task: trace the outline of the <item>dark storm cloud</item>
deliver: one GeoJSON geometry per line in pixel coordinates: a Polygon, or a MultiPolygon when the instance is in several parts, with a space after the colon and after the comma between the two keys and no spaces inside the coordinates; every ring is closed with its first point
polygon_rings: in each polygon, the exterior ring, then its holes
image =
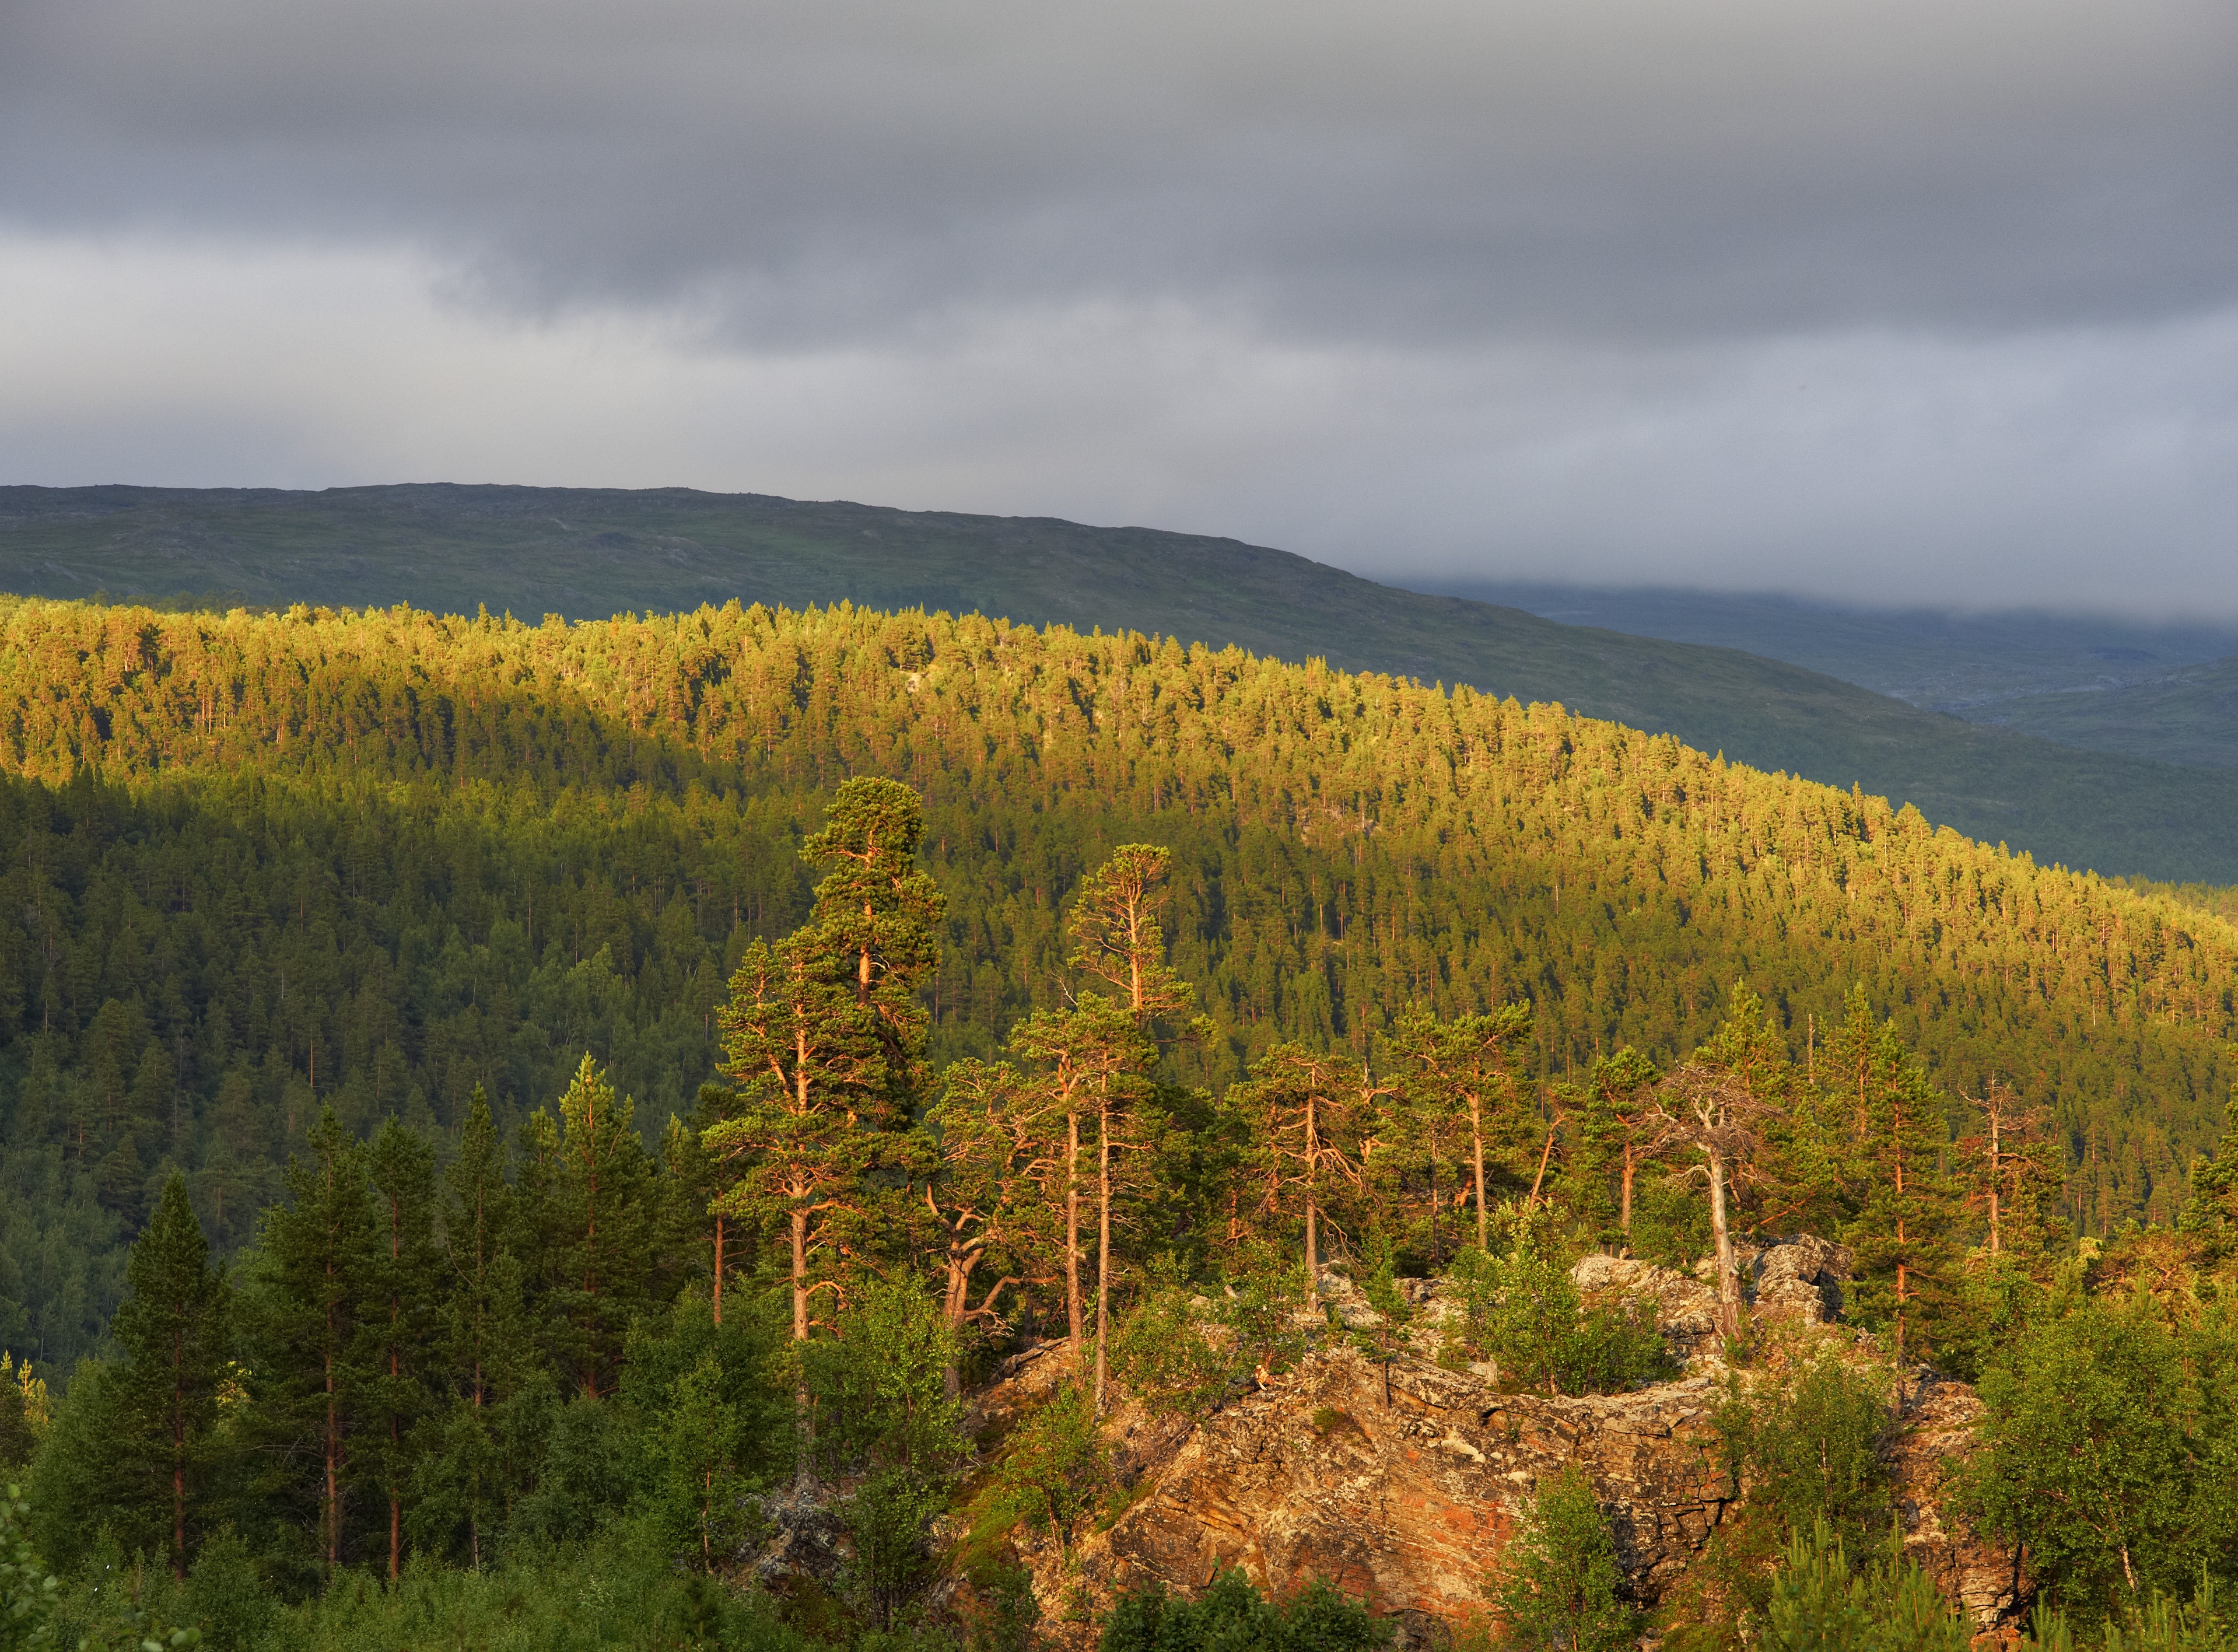
{"type": "Polygon", "coordinates": [[[1502,339],[1598,339],[1652,346],[1874,325],[1967,332],[2149,322],[2229,304],[2238,281],[2238,7],[2160,0],[1547,0],[1543,3],[1095,3],[823,0],[713,4],[307,3],[305,0],[16,0],[0,30],[0,215],[23,228],[413,245],[503,306],[696,305],[732,336],[766,344],[904,335],[967,317],[1096,301],[1181,304],[1267,336],[1437,347],[1502,339]]]}

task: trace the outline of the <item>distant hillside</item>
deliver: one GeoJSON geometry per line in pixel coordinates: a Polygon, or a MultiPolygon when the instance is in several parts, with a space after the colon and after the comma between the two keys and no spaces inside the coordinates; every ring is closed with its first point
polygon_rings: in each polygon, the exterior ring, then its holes
{"type": "Polygon", "coordinates": [[[1914,803],[1932,821],[2069,865],[2173,880],[2238,882],[2238,778],[2070,749],[1923,711],[1814,672],[1741,653],[1554,623],[1508,607],[1394,589],[1281,551],[1182,534],[672,490],[632,492],[430,485],[327,491],[0,488],[0,588],[49,596],[179,595],[259,605],[389,606],[588,616],[678,609],[732,599],[796,607],[828,602],[982,612],[1024,622],[1128,628],[1473,687],[1665,733],[1750,764],[1914,803]]]}
{"type": "Polygon", "coordinates": [[[1810,667],[1920,707],[2064,744],[2186,766],[2238,767],[2238,625],[2146,622],[2111,617],[2011,612],[1961,614],[1902,608],[1872,609],[1809,602],[1788,596],[1650,588],[1600,589],[1523,581],[1457,581],[1428,587],[1520,608],[1562,623],[1596,626],[1675,641],[1729,647],[1810,667]]]}

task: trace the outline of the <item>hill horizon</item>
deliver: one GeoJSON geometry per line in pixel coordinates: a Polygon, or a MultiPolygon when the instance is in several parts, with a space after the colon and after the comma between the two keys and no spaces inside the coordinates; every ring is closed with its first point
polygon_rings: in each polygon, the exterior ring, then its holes
{"type": "Polygon", "coordinates": [[[1923,710],[1822,673],[1739,651],[1562,624],[1513,607],[1388,586],[1281,550],[1170,531],[676,490],[601,490],[439,483],[327,489],[0,488],[0,587],[28,595],[155,599],[177,603],[421,607],[597,618],[625,612],[679,611],[732,598],[796,608],[836,603],[990,614],[1021,623],[1136,630],[1277,657],[1453,683],[1617,721],[1751,765],[1914,805],[1932,822],[2062,865],[2174,882],[2238,883],[2238,777],[2064,746],[1923,710]]]}

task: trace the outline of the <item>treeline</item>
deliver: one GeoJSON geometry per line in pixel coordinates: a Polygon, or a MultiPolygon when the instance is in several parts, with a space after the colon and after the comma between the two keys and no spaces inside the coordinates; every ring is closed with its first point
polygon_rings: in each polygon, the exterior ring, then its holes
{"type": "Polygon", "coordinates": [[[1670,741],[1536,707],[1142,639],[1027,631],[976,618],[738,609],[579,627],[395,614],[201,616],[14,601],[0,620],[0,1342],[66,1369],[118,1300],[122,1245],[175,1167],[223,1253],[326,1105],[361,1133],[391,1112],[452,1142],[477,1084],[503,1129],[556,1093],[588,1047],[655,1118],[688,1111],[714,1063],[719,987],[752,940],[785,933],[808,906],[793,851],[849,773],[895,774],[924,793],[927,867],[946,903],[939,961],[923,987],[934,1058],[990,1054],[1019,1018],[1060,1002],[1062,905],[1117,843],[1155,840],[1174,853],[1173,959],[1213,1027],[1178,1057],[1175,1076],[1217,1090],[1285,1039],[1370,1055],[1414,1004],[1450,1017],[1529,1003],[1518,1070],[1531,1085],[1571,1081],[1626,1044],[1666,1065],[1711,1033],[1733,979],[1746,979],[1806,1071],[1858,987],[1947,1095],[1982,1097],[1996,1079],[2052,1119],[2071,1217],[2097,1233],[2178,1208],[2186,1166],[2215,1131],[2238,939],[2218,920],[1967,842],[1873,800],[1726,766],[1670,741]]]}
{"type": "MultiPolygon", "coordinates": [[[[854,1549],[845,1635],[892,1629],[933,1576],[932,1517],[956,1509],[989,1644],[1019,1644],[1032,1615],[1003,1539],[1022,1523],[1070,1537],[1124,1502],[1097,1426],[1116,1382],[1157,1409],[1202,1411],[1332,1337],[1387,1361],[1411,1333],[1398,1275],[1447,1272],[1465,1310],[1439,1357],[1494,1360],[1502,1379],[1557,1393],[1621,1390],[1669,1369],[1652,1330],[1619,1310],[1587,1311],[1568,1281],[1571,1257],[1597,1244],[1683,1264],[1712,1255],[1726,1348],[1742,1359],[1751,1342],[1731,1249],[1747,1230],[1809,1228],[1857,1251],[1851,1312],[1900,1366],[1923,1356],[1981,1377],[1990,1408],[1972,1503],[2073,1609],[2102,1618],[2152,1589],[2184,1597],[2237,1572],[2238,1333],[2221,1295],[2238,1242],[2238,1159],[2203,1164],[2181,1225],[2076,1251],[2054,1212],[2058,1177],[2040,1111],[2002,1087],[1970,1108],[1944,1095],[1863,995],[1798,1064],[1758,997],[1736,985],[1712,1035],[1672,1064],[1624,1047],[1542,1091],[1529,1077],[1529,1007],[1402,1014],[1363,1061],[1340,1044],[1276,1044],[1217,1090],[1190,1081],[1190,1047],[1218,1036],[1169,953],[1169,852],[1127,844],[1088,872],[1063,913],[1057,1001],[1019,1021],[991,1058],[936,1061],[926,994],[948,913],[920,859],[926,822],[908,786],[849,780],[802,853],[823,874],[798,926],[745,946],[718,1005],[718,1074],[647,1151],[631,1104],[585,1056],[563,1095],[503,1140],[484,1096],[470,1095],[454,1151],[391,1118],[365,1143],[323,1109],[235,1265],[215,1263],[182,1172],[169,1175],[130,1257],[113,1361],[83,1365],[43,1430],[0,1427],[0,1450],[36,1443],[32,1481],[44,1555],[81,1579],[170,1568],[170,1609],[226,1618],[234,1644],[295,1644],[352,1580],[533,1566],[560,1549],[634,1556],[669,1613],[681,1577],[733,1573],[762,1533],[750,1495],[792,1476],[844,1476],[854,1549]],[[1036,1326],[1064,1334],[1071,1382],[977,1462],[960,1425],[966,1379],[1036,1326]],[[1385,1315],[1374,1330],[1321,1330],[1308,1309],[1338,1259],[1385,1315]]],[[[1720,1423],[1767,1542],[1829,1516],[1861,1543],[1891,1506],[1877,1451],[1887,1411],[1872,1377],[1824,1359],[1729,1397],[1720,1423]]],[[[1708,1563],[1770,1580],[1770,1551],[1720,1551],[1708,1563]]],[[[719,1592],[713,1618],[748,1609],[719,1592]]]]}

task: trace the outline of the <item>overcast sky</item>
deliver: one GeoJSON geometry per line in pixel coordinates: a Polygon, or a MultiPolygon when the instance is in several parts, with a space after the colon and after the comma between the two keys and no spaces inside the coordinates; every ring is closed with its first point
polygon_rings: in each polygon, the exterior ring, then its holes
{"type": "Polygon", "coordinates": [[[2238,14],[2230,0],[10,0],[0,8],[0,481],[300,485],[431,480],[700,487],[1230,533],[1387,577],[1546,577],[1781,589],[1854,598],[2238,614],[2238,14]]]}

